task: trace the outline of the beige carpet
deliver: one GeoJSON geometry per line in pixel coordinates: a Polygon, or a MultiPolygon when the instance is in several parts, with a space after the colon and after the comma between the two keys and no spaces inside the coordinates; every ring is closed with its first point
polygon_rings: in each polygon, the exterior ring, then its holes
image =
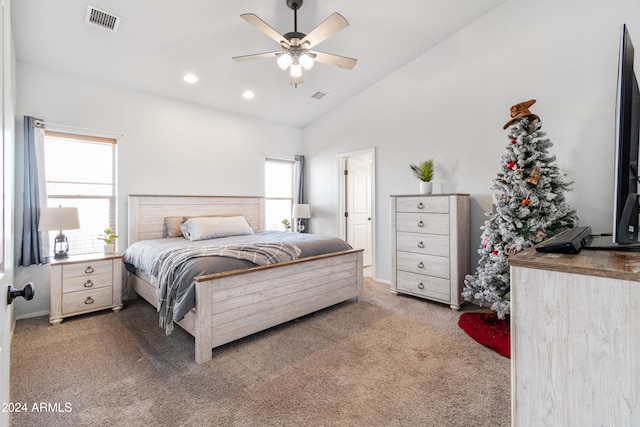
{"type": "Polygon", "coordinates": [[[46,316],[18,321],[11,349],[11,397],[13,402],[25,402],[29,411],[12,415],[11,426],[440,426],[510,426],[510,361],[473,341],[457,325],[459,314],[444,305],[390,293],[388,286],[366,279],[364,302],[347,302],[216,349],[211,362],[201,365],[194,364],[193,338],[178,327],[168,338],[157,325],[157,315],[151,306],[140,300],[128,301],[120,314],[107,311],[67,319],[59,326],[49,326],[46,316]],[[34,403],[48,412],[33,411],[34,403]]]}

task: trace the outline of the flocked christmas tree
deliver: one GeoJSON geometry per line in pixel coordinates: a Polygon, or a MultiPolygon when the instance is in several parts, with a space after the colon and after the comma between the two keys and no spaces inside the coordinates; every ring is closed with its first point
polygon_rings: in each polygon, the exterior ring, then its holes
{"type": "Polygon", "coordinates": [[[511,106],[511,119],[503,128],[508,128],[506,152],[501,159],[501,167],[490,189],[497,191],[493,194],[494,213],[486,213],[491,217],[482,228],[479,260],[476,274],[466,276],[463,297],[468,301],[476,301],[483,305],[489,305],[502,320],[510,311],[510,274],[507,260],[509,256],[538,243],[566,229],[577,225],[578,217],[565,201],[564,192],[570,189],[571,182],[565,181],[565,176],[554,163],[555,156],[550,155],[548,149],[553,145],[541,128],[540,118],[528,110],[535,99],[511,106]]]}

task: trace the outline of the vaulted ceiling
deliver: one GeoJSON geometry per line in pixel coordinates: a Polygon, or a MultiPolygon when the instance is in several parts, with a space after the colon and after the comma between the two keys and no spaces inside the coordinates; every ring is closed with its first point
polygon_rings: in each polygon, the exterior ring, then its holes
{"type": "Polygon", "coordinates": [[[288,72],[279,69],[274,58],[239,63],[230,58],[236,56],[278,50],[278,44],[239,17],[244,13],[254,13],[281,34],[294,30],[294,14],[284,0],[14,0],[10,3],[17,62],[54,70],[239,114],[302,128],[359,93],[504,2],[506,0],[305,0],[297,15],[298,31],[307,34],[335,11],[346,17],[350,26],[316,46],[316,50],[357,58],[359,62],[351,71],[318,63],[310,70],[303,73],[304,83],[295,88],[289,84],[288,72]],[[118,17],[118,29],[111,31],[85,21],[88,4],[118,17]],[[182,78],[189,72],[199,77],[195,84],[186,83],[182,78]],[[256,97],[248,101],[241,96],[247,90],[253,91],[256,97]],[[319,100],[311,96],[317,92],[327,94],[319,100]]]}

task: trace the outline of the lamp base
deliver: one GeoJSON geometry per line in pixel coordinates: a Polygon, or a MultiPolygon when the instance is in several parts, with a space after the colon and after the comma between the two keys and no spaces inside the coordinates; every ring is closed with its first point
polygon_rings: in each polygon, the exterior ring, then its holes
{"type": "Polygon", "coordinates": [[[66,236],[60,232],[56,237],[54,241],[54,258],[56,259],[69,257],[68,251],[69,247],[68,240],[66,236]]]}

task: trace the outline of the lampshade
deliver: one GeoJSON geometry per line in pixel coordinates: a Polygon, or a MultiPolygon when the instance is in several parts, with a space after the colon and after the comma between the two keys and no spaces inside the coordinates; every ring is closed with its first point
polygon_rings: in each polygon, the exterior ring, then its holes
{"type": "Polygon", "coordinates": [[[59,230],[59,234],[54,238],[54,258],[64,258],[68,257],[69,245],[67,237],[63,234],[63,230],[80,229],[78,210],[76,207],[64,207],[51,208],[47,207],[40,209],[40,220],[38,230],[42,231],[59,230]]]}
{"type": "Polygon", "coordinates": [[[46,207],[40,209],[40,218],[38,230],[41,231],[60,230],[71,230],[80,228],[78,213],[78,209],[75,207],[46,207]]]}
{"type": "Polygon", "coordinates": [[[298,63],[294,62],[290,67],[290,77],[294,77],[294,78],[303,76],[302,75],[302,66],[298,63]]]}
{"type": "Polygon", "coordinates": [[[278,66],[283,70],[285,70],[290,66],[292,62],[292,58],[290,54],[288,53],[284,53],[278,57],[277,62],[278,66]]]}
{"type": "Polygon", "coordinates": [[[314,59],[309,55],[308,56],[306,53],[302,53],[299,58],[299,62],[305,70],[309,70],[313,67],[314,63],[314,59]]]}
{"type": "Polygon", "coordinates": [[[294,204],[293,206],[292,213],[292,217],[295,218],[310,218],[310,208],[309,204],[294,204]]]}

